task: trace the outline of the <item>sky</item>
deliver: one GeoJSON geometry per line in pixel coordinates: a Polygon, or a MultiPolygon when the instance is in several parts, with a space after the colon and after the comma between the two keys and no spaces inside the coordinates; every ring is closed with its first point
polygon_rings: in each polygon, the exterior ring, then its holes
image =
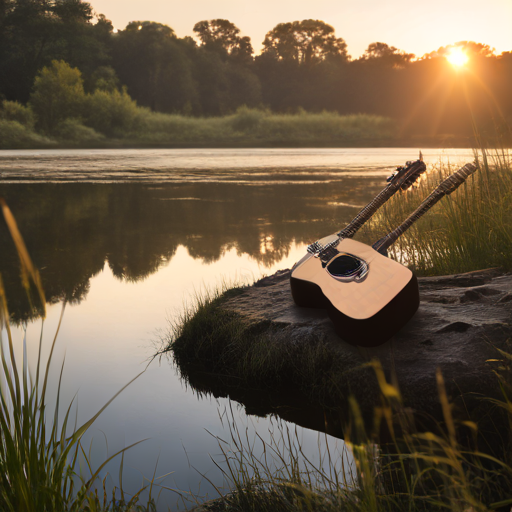
{"type": "Polygon", "coordinates": [[[371,42],[383,42],[419,56],[455,42],[467,40],[483,43],[495,48],[497,52],[512,51],[512,0],[293,0],[89,0],[97,14],[103,14],[112,21],[116,29],[122,29],[131,21],[154,21],[168,25],[175,30],[178,37],[193,36],[193,26],[197,21],[221,18],[228,19],[238,27],[243,35],[250,37],[255,50],[258,54],[266,33],[279,23],[307,19],[320,19],[333,26],[337,36],[346,40],[349,54],[354,58],[360,57],[371,42]]]}

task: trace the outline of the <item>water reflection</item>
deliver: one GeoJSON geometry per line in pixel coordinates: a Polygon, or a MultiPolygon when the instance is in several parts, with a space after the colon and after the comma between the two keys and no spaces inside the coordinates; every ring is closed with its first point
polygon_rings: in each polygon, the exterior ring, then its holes
{"type": "MultiPolygon", "coordinates": [[[[137,282],[146,278],[171,261],[179,246],[184,246],[192,257],[206,264],[217,261],[229,250],[248,255],[266,269],[287,256],[293,243],[308,243],[322,234],[332,232],[351,219],[359,206],[369,201],[383,186],[382,179],[343,177],[331,182],[271,184],[247,186],[228,182],[167,184],[162,186],[123,183],[119,184],[4,184],[1,191],[17,221],[35,265],[39,268],[48,302],[53,303],[65,299],[73,303],[81,302],[89,292],[91,278],[101,272],[106,262],[116,278],[129,282],[137,282]]],[[[0,273],[3,277],[11,313],[16,321],[36,315],[30,308],[20,284],[18,259],[3,219],[0,224],[0,273]]]]}
{"type": "Polygon", "coordinates": [[[330,402],[338,402],[338,407],[327,407],[317,402],[313,402],[297,390],[289,387],[283,387],[279,389],[249,389],[241,387],[237,379],[210,373],[201,368],[190,365],[179,367],[181,376],[199,398],[228,398],[242,405],[247,416],[265,417],[272,416],[314,431],[325,433],[340,439],[344,438],[344,427],[347,423],[348,419],[347,413],[349,409],[345,399],[342,395],[329,397],[330,402]]]}

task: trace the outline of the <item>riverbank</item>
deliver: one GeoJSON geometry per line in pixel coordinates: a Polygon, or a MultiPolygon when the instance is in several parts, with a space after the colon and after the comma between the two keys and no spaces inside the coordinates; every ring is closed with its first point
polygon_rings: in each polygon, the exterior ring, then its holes
{"type": "Polygon", "coordinates": [[[475,145],[474,137],[446,134],[431,136],[410,133],[390,117],[362,114],[341,115],[334,112],[308,112],[301,110],[295,113],[273,113],[267,110],[242,107],[232,114],[219,117],[194,117],[175,114],[163,114],[139,107],[125,95],[116,95],[115,110],[86,111],[74,118],[64,118],[49,131],[41,128],[30,107],[11,102],[4,102],[0,109],[0,149],[87,148],[117,149],[122,148],[289,148],[310,147],[314,148],[341,147],[402,147],[445,148],[456,147],[469,148],[475,145]]]}
{"type": "Polygon", "coordinates": [[[29,141],[22,140],[6,143],[5,139],[0,145],[0,150],[23,149],[242,149],[246,149],[327,148],[415,148],[420,147],[424,149],[434,148],[449,149],[454,147],[471,149],[476,145],[472,137],[443,136],[435,137],[413,137],[409,138],[391,137],[380,138],[370,137],[362,139],[348,137],[342,140],[334,138],[322,138],[321,140],[296,138],[286,138],[271,140],[264,140],[256,138],[234,136],[226,139],[210,140],[195,139],[186,141],[159,140],[132,138],[108,138],[96,140],[77,140],[73,141],[44,138],[34,138],[29,141]]]}
{"type": "Polygon", "coordinates": [[[279,272],[248,287],[228,289],[224,294],[205,298],[177,327],[170,350],[182,378],[201,396],[228,397],[242,404],[248,414],[269,415],[346,440],[358,469],[340,468],[338,455],[326,454],[327,467],[311,465],[301,454],[298,433],[282,425],[279,440],[272,438],[265,449],[293,462],[284,467],[271,468],[251,449],[251,441],[233,429],[224,455],[229,468],[225,473],[232,493],[198,507],[196,511],[252,511],[347,510],[355,512],[380,511],[411,511],[466,510],[469,505],[475,510],[500,509],[500,503],[509,503],[512,470],[508,454],[510,412],[506,405],[511,392],[510,379],[512,275],[493,269],[457,275],[420,278],[421,310],[388,344],[372,349],[359,349],[346,344],[336,336],[325,311],[299,308],[293,304],[289,288],[289,272],[279,272]]]}

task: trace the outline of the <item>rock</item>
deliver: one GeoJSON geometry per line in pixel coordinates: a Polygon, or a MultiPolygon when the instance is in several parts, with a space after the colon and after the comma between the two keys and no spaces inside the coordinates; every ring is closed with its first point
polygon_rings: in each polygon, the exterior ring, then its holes
{"type": "Polygon", "coordinates": [[[441,368],[449,398],[465,419],[477,419],[489,409],[483,397],[503,398],[494,371],[502,364],[498,360],[504,358],[498,350],[508,351],[512,336],[512,274],[503,274],[497,268],[457,275],[419,278],[421,302],[419,310],[410,322],[388,342],[376,348],[361,348],[350,345],[337,336],[325,311],[297,307],[292,300],[289,284],[289,271],[281,271],[259,281],[236,297],[227,301],[222,308],[238,313],[252,323],[265,325],[269,332],[281,332],[287,335],[274,335],[276,342],[294,345],[311,342],[312,337],[326,341],[347,372],[346,389],[340,390],[343,395],[353,394],[365,413],[373,412],[378,392],[376,379],[368,379],[368,362],[376,359],[380,361],[388,378],[398,385],[405,405],[424,418],[442,418],[435,369],[441,368]]]}

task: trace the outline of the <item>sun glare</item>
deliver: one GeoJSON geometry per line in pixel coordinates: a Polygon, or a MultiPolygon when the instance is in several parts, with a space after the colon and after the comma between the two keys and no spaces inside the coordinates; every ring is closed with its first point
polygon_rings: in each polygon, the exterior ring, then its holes
{"type": "Polygon", "coordinates": [[[455,47],[457,48],[452,48],[446,58],[454,67],[462,67],[468,62],[469,58],[466,54],[460,47],[455,47]]]}

